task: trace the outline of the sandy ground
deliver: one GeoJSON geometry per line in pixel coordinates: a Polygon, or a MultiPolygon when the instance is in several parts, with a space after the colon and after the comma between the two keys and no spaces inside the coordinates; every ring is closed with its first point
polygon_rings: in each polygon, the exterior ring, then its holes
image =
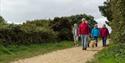
{"type": "Polygon", "coordinates": [[[101,43],[99,43],[99,47],[95,48],[93,48],[91,47],[86,50],[87,51],[82,50],[82,47],[77,47],[61,50],[56,51],[46,54],[37,56],[29,58],[23,59],[13,62],[10,63],[86,63],[87,61],[92,59],[93,57],[94,59],[94,55],[98,52],[104,48],[102,47],[101,43]]]}

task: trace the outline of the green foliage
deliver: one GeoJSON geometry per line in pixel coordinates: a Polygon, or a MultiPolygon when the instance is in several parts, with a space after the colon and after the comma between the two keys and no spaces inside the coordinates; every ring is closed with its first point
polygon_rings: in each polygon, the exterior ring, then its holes
{"type": "Polygon", "coordinates": [[[0,29],[8,27],[7,26],[7,24],[1,15],[0,18],[0,29]]]}
{"type": "Polygon", "coordinates": [[[106,3],[105,1],[103,6],[99,6],[99,9],[102,15],[106,17],[107,17],[107,18],[110,22],[112,20],[112,16],[111,18],[112,14],[110,6],[111,7],[110,1],[106,1],[106,3]]]}
{"type": "Polygon", "coordinates": [[[51,23],[51,25],[50,25],[52,29],[56,32],[58,32],[58,35],[57,35],[60,41],[61,40],[71,40],[72,38],[72,27],[70,26],[72,26],[68,19],[63,17],[61,18],[54,18],[54,19],[51,23]]]}
{"type": "Polygon", "coordinates": [[[113,30],[114,31],[112,35],[114,38],[113,38],[112,38],[114,42],[118,43],[119,42],[124,43],[125,39],[125,32],[124,34],[125,30],[125,17],[124,19],[125,15],[125,11],[124,13],[125,9],[125,1],[123,0],[113,0],[115,1],[111,1],[111,4],[112,16],[113,19],[111,23],[113,30]],[[114,36],[115,36],[116,37],[114,37],[114,36]]]}
{"type": "Polygon", "coordinates": [[[0,23],[6,23],[3,17],[1,15],[0,18],[0,23]]]}
{"type": "Polygon", "coordinates": [[[93,16],[84,14],[79,14],[81,15],[75,15],[67,17],[66,17],[72,25],[72,27],[74,23],[78,23],[77,24],[81,23],[81,19],[84,18],[88,20],[89,22],[90,28],[92,28],[94,24],[98,23],[95,21],[93,16]]]}
{"type": "Polygon", "coordinates": [[[55,41],[57,36],[56,37],[57,33],[52,30],[48,27],[49,23],[48,22],[44,22],[44,20],[42,23],[41,21],[43,20],[40,21],[35,21],[25,23],[21,25],[10,24],[5,28],[0,29],[0,38],[2,42],[2,44],[6,44],[4,45],[11,44],[34,44],[38,43],[51,42],[55,41]],[[41,23],[40,23],[38,22],[41,22],[41,23]]]}
{"type": "Polygon", "coordinates": [[[125,46],[124,48],[125,44],[124,42],[124,44],[122,43],[118,44],[115,44],[111,46],[110,47],[105,49],[97,54],[95,59],[92,61],[87,63],[124,63],[125,61],[125,46]]]}
{"type": "Polygon", "coordinates": [[[117,43],[122,42],[122,44],[125,40],[125,17],[124,19],[125,15],[125,11],[124,13],[125,9],[125,1],[123,0],[109,0],[105,2],[104,6],[99,7],[101,12],[102,12],[103,15],[107,17],[110,22],[110,24],[113,30],[112,37],[113,42],[117,43]]]}
{"type": "Polygon", "coordinates": [[[81,19],[84,18],[86,18],[89,22],[90,27],[91,29],[96,22],[94,19],[94,17],[89,15],[83,14],[79,14],[81,15],[74,15],[66,17],[55,17],[53,21],[51,21],[50,26],[55,32],[58,32],[58,35],[57,35],[60,40],[72,40],[73,36],[72,35],[72,28],[75,22],[76,23],[79,25],[81,23],[81,19]]]}
{"type": "Polygon", "coordinates": [[[103,9],[101,9],[101,11],[104,15],[105,16],[107,17],[110,22],[110,24],[113,30],[112,35],[112,42],[114,43],[113,45],[111,44],[112,46],[102,51],[98,54],[97,54],[95,59],[91,62],[88,63],[124,63],[125,61],[125,17],[124,19],[125,15],[125,11],[124,13],[125,9],[125,0],[107,0],[107,3],[109,4],[105,4],[103,7],[102,5],[103,9]],[[111,11],[106,11],[106,10],[110,10],[111,11]]]}
{"type": "Polygon", "coordinates": [[[3,18],[1,16],[0,18],[1,22],[0,23],[0,41],[1,41],[0,43],[5,45],[16,44],[20,44],[18,45],[25,44],[35,44],[47,42],[52,42],[62,40],[72,40],[73,36],[72,35],[72,27],[74,23],[78,23],[78,25],[81,21],[81,20],[83,17],[87,19],[89,22],[90,27],[92,28],[95,23],[96,23],[94,19],[95,18],[89,15],[83,14],[80,15],[76,15],[65,17],[56,17],[52,20],[48,19],[50,20],[43,20],[39,19],[39,20],[26,21],[25,23],[17,25],[15,24],[7,24],[3,18]]]}

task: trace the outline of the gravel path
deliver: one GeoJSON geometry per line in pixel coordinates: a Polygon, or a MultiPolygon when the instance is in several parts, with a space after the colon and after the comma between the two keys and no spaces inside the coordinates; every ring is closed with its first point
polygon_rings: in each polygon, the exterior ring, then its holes
{"type": "Polygon", "coordinates": [[[99,51],[103,49],[101,44],[100,42],[99,47],[95,48],[90,47],[90,49],[89,47],[86,51],[82,50],[82,47],[77,47],[61,50],[55,51],[47,54],[36,56],[37,57],[28,58],[21,60],[19,60],[11,63],[83,63],[87,62],[87,61],[92,59],[93,57],[94,59],[94,55],[99,51]]]}

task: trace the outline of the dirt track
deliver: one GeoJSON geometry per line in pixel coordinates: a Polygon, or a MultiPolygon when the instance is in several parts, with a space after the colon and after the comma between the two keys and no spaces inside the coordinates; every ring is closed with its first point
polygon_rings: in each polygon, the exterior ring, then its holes
{"type": "Polygon", "coordinates": [[[99,43],[99,47],[95,48],[91,48],[91,47],[86,50],[88,51],[84,51],[83,52],[82,47],[77,47],[61,50],[60,50],[46,54],[37,56],[35,57],[25,59],[13,62],[11,63],[83,63],[87,62],[87,61],[92,59],[96,53],[102,49],[103,49],[101,43],[99,43]]]}

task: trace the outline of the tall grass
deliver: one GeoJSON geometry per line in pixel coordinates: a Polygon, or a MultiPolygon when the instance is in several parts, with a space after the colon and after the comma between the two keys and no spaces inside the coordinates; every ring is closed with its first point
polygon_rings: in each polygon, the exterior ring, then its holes
{"type": "Polygon", "coordinates": [[[72,42],[70,41],[62,41],[64,42],[50,43],[38,44],[26,45],[22,45],[18,46],[16,45],[4,46],[0,45],[0,63],[10,63],[8,62],[13,61],[26,58],[39,55],[42,54],[43,54],[54,51],[58,50],[72,47],[72,42]]]}
{"type": "Polygon", "coordinates": [[[105,49],[97,54],[93,60],[94,61],[87,62],[90,63],[125,63],[125,44],[121,43],[123,44],[114,44],[108,48],[105,49]]]}

